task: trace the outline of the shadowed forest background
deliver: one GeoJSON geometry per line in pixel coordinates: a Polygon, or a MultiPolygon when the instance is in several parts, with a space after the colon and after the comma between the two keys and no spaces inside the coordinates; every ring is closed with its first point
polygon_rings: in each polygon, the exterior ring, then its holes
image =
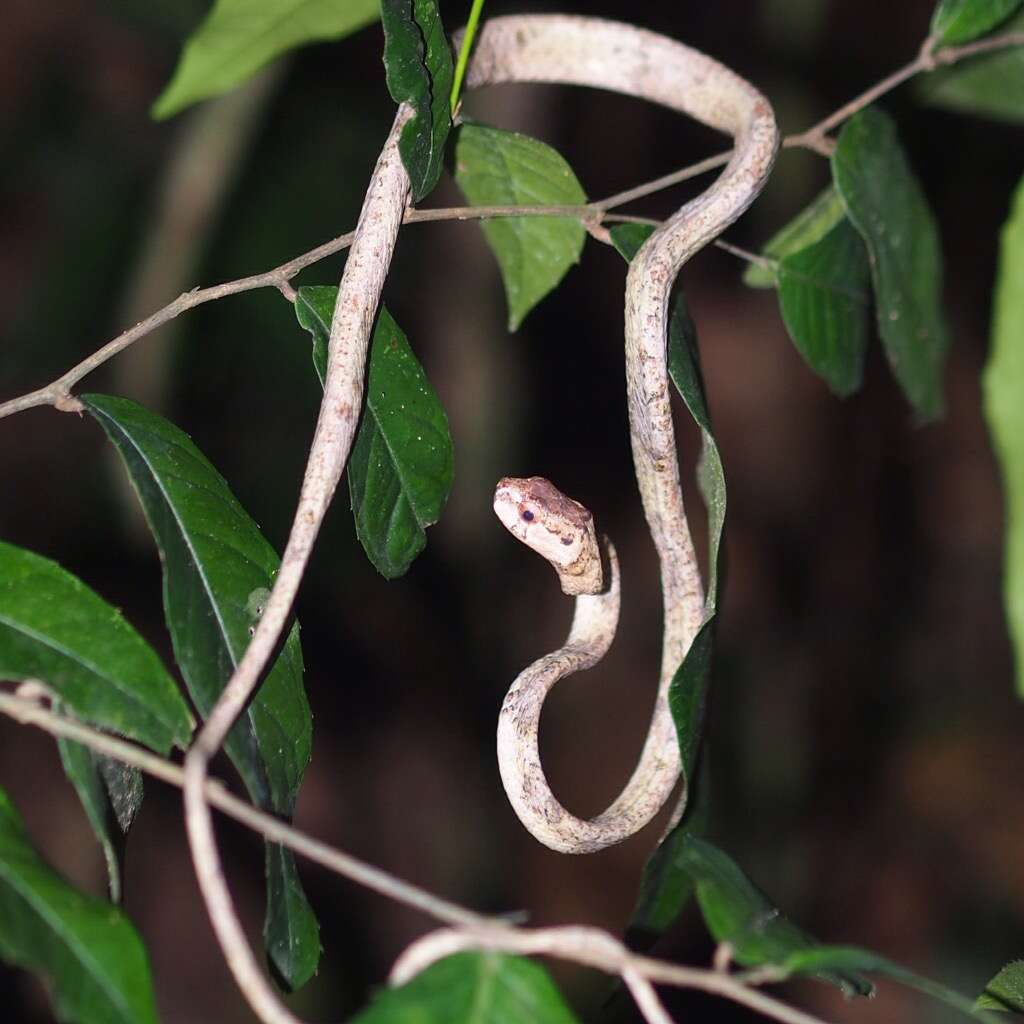
{"type": "MultiPolygon", "coordinates": [[[[739,259],[709,248],[681,277],[699,333],[707,391],[728,481],[727,564],[708,735],[713,837],[796,920],[826,942],[863,945],[974,995],[1004,962],[1024,955],[1024,817],[1018,705],[1000,600],[1001,490],[978,403],[998,233],[1024,159],[1021,129],[921,106],[913,82],[885,100],[938,218],[946,260],[946,303],[953,336],[943,421],[918,429],[873,341],[861,394],[840,402],[807,369],[786,338],[773,293],[744,288],[739,259]]],[[[552,854],[521,829],[500,788],[493,737],[502,696],[517,672],[563,639],[572,609],[546,566],[507,536],[489,509],[499,476],[543,474],[591,508],[623,559],[623,616],[612,651],[599,668],[560,685],[545,710],[542,750],[555,790],[576,813],[601,811],[628,777],[645,732],[661,651],[657,566],[633,479],[623,385],[621,257],[589,240],[580,267],[509,336],[498,270],[475,223],[407,226],[384,295],[447,407],[456,449],[456,483],[445,514],[407,576],[390,584],[377,575],[356,542],[343,483],[298,606],[314,725],[314,753],[295,815],[297,826],[431,890],[486,911],[528,910],[534,924],[586,923],[621,931],[662,820],[622,846],[581,859],[552,854]]],[[[216,117],[204,106],[159,124],[147,112],[207,4],[198,0],[6,0],[0,50],[0,400],[39,386],[187,288],[263,271],[354,226],[366,181],[394,114],[381,69],[381,27],[301,51],[216,117]],[[160,205],[170,163],[188,139],[195,149],[169,218],[160,205]]],[[[305,334],[276,290],[232,297],[188,313],[87,379],[84,390],[125,394],[163,413],[192,435],[278,550],[283,547],[320,395],[305,334]]],[[[485,14],[562,9],[631,20],[705,50],[757,84],[774,103],[784,132],[801,131],[913,56],[927,32],[932,1],[746,0],[555,5],[490,0],[485,14]]],[[[0,538],[57,560],[117,606],[172,664],[161,608],[159,561],[116,461],[94,421],[36,408],[0,422],[0,538]]],[[[166,1023],[252,1020],[220,956],[191,871],[178,793],[151,781],[129,845],[125,902],[151,952],[159,1008],[166,1023]]],[[[722,138],[673,114],[621,97],[574,89],[504,87],[466,98],[471,115],[556,145],[595,200],[720,151],[722,138]]],[[[299,862],[327,951],[318,976],[292,1003],[313,1020],[336,1019],[361,1007],[405,945],[433,925],[427,918],[299,862]]],[[[0,775],[43,852],[75,883],[103,892],[103,858],[47,735],[0,720],[0,775]]],[[[754,251],[828,183],[828,162],[811,153],[785,151],[757,205],[724,237],[754,251]]],[[[835,991],[804,981],[787,993],[828,1020],[895,1023],[950,1020],[949,1012],[883,983],[876,1001],[846,1004],[835,991]]],[[[219,818],[231,886],[255,938],[263,915],[262,850],[258,838],[219,818]]],[[[51,1018],[43,992],[26,974],[3,969],[0,1001],[9,1024],[39,1024],[51,1018]]],[[[705,965],[713,952],[697,915],[687,912],[655,954],[705,965]]],[[[584,1020],[598,1019],[609,983],[590,972],[553,968],[584,1020]]],[[[750,1021],[750,1011],[685,992],[667,998],[681,1020],[750,1021]]],[[[703,514],[692,480],[697,434],[678,406],[685,489],[703,557],[703,514]]],[[[628,208],[663,217],[708,183],[706,177],[628,208]]],[[[306,269],[296,283],[337,283],[343,256],[306,269]]],[[[450,31],[463,21],[469,2],[441,5],[450,31]]],[[[427,205],[462,204],[449,179],[427,205]]]]}

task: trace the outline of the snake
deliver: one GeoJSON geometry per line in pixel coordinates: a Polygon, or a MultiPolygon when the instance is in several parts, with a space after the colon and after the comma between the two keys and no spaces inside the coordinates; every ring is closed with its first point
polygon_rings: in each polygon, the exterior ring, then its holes
{"type": "MultiPolygon", "coordinates": [[[[703,589],[682,500],[666,369],[666,328],[670,290],[682,265],[744,212],[765,184],[779,144],[771,106],[755,88],[716,60],[666,37],[626,24],[575,15],[516,15],[488,20],[479,31],[465,80],[467,89],[510,82],[562,83],[616,91],[671,108],[733,137],[734,149],[727,166],[711,186],[661,225],[633,258],[627,277],[625,309],[625,360],[631,441],[641,500],[659,558],[664,610],[661,678],[650,728],[636,769],[619,798],[591,822],[572,817],[553,797],[536,759],[536,738],[515,711],[538,718],[545,694],[556,679],[598,660],[610,644],[618,614],[608,614],[619,598],[615,549],[607,545],[608,582],[578,560],[591,541],[582,537],[571,559],[576,611],[568,643],[529,667],[516,681],[521,699],[505,703],[498,721],[512,725],[509,746],[500,763],[504,783],[519,817],[537,838],[563,853],[584,853],[617,843],[644,826],[666,801],[681,773],[678,745],[667,704],[668,686],[703,618],[703,589]]],[[[198,880],[218,940],[237,983],[260,1020],[268,1024],[296,1024],[297,1019],[264,975],[235,913],[221,863],[205,791],[208,764],[250,698],[279,645],[319,531],[351,452],[363,397],[367,357],[374,318],[409,199],[410,182],[399,155],[399,137],[415,111],[402,102],[372,174],[344,270],[332,320],[324,393],[291,529],[276,580],[248,648],[184,759],[184,796],[186,829],[198,880]]],[[[580,531],[589,514],[550,485],[530,487],[537,511],[558,508],[580,531]]],[[[547,521],[561,549],[564,522],[547,521]]]]}
{"type": "MultiPolygon", "coordinates": [[[[619,562],[610,541],[599,544],[590,511],[542,477],[501,479],[494,495],[494,512],[512,534],[553,564],[565,593],[576,596],[569,636],[560,648],[540,658],[518,675],[502,703],[497,732],[499,771],[511,805],[528,832],[551,849],[568,854],[590,853],[625,840],[647,825],[666,803],[683,773],[678,740],[668,701],[670,685],[705,617],[704,591],[694,545],[686,517],[672,417],[667,362],[667,323],[671,288],[683,264],[738,218],[760,193],[773,164],[780,140],[770,104],[753,86],[717,61],[676,41],[633,26],[584,17],[551,15],[499,18],[489,21],[481,33],[466,82],[471,86],[507,81],[544,81],[588,85],[641,97],[685,114],[734,138],[730,162],[710,187],[667,219],[648,239],[629,264],[625,304],[625,379],[634,469],[645,516],[659,558],[663,608],[663,638],[659,683],[648,731],[636,767],[620,794],[605,811],[588,821],[572,814],[557,800],[544,773],[538,747],[539,720],[546,696],[560,679],[594,665],[605,655],[615,635],[620,602],[619,562]],[[605,584],[602,554],[610,570],[605,584]]],[[[686,779],[669,827],[681,818],[686,802],[686,779]]]]}

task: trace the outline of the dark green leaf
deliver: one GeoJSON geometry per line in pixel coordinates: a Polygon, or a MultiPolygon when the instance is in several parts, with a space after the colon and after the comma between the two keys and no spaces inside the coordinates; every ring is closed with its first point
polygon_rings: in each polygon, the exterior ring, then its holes
{"type": "Polygon", "coordinates": [[[986,986],[984,991],[975,1002],[976,1009],[1010,1011],[1024,1014],[1024,961],[1015,961],[1005,966],[986,986]]]}
{"type": "Polygon", "coordinates": [[[221,0],[217,0],[208,15],[188,39],[172,79],[153,106],[152,115],[159,119],[170,117],[193,103],[225,92],[246,80],[263,66],[282,53],[314,41],[338,39],[374,21],[379,15],[379,0],[221,0]]]}
{"type": "Polygon", "coordinates": [[[450,45],[445,34],[436,0],[381,0],[381,14],[385,36],[384,61],[389,92],[396,103],[408,103],[415,111],[415,117],[404,126],[399,142],[399,150],[411,182],[413,202],[418,202],[435,187],[443,167],[444,148],[451,125],[450,97],[454,71],[450,45]]]}
{"type": "MultiPolygon", "coordinates": [[[[357,534],[367,554],[380,573],[389,579],[402,575],[426,544],[425,529],[438,520],[451,488],[453,476],[453,452],[446,414],[402,331],[382,305],[379,312],[371,346],[365,411],[348,463],[348,478],[357,534]]],[[[314,340],[314,365],[322,383],[326,374],[327,342],[337,289],[331,285],[300,288],[295,306],[298,322],[312,333],[314,340]]]]}
{"type": "Polygon", "coordinates": [[[869,265],[863,241],[846,218],[842,217],[820,240],[798,251],[783,256],[778,268],[778,299],[784,323],[795,346],[809,366],[840,396],[850,395],[860,387],[868,335],[869,311],[869,265]]]}
{"type": "MultiPolygon", "coordinates": [[[[917,87],[918,96],[926,103],[971,114],[1018,123],[1024,122],[1024,47],[1018,46],[993,51],[939,69],[921,78],[917,87]]],[[[1007,31],[1024,31],[1024,14],[1016,17],[1005,26],[1007,31]]]]}
{"type": "MultiPolygon", "coordinates": [[[[57,742],[63,768],[77,794],[103,852],[108,872],[108,882],[111,901],[117,904],[121,899],[121,865],[124,849],[124,838],[143,800],[143,784],[141,774],[138,770],[103,757],[81,744],[59,736],[57,742]]],[[[55,709],[69,715],[68,711],[55,702],[55,709]]]]}
{"type": "Polygon", "coordinates": [[[0,677],[14,681],[34,679],[42,682],[83,720],[139,741],[164,754],[172,744],[187,746],[194,722],[175,684],[151,648],[113,607],[54,562],[0,541],[0,677]]]}
{"type": "Polygon", "coordinates": [[[984,412],[1001,472],[1005,494],[1004,604],[1015,655],[1017,693],[1024,698],[1024,181],[1023,177],[1016,190],[1010,215],[1003,228],[995,292],[991,350],[983,375],[984,412]]]}
{"type": "MultiPolygon", "coordinates": [[[[177,660],[195,704],[205,718],[248,646],[279,565],[277,556],[219,474],[184,432],[164,419],[125,399],[89,394],[81,399],[120,453],[160,550],[164,574],[164,609],[177,660]]],[[[310,755],[311,718],[302,680],[302,658],[297,623],[292,629],[273,668],[230,733],[225,747],[256,804],[289,818],[310,755]]],[[[268,906],[265,928],[292,916],[291,909],[301,908],[301,920],[293,922],[288,935],[315,935],[316,924],[293,869],[287,878],[268,878],[268,894],[272,901],[288,892],[288,906],[268,906]]],[[[293,988],[311,977],[319,956],[319,943],[315,942],[274,965],[293,988]]],[[[269,949],[292,949],[290,942],[268,934],[269,949]]]]}
{"type": "MultiPolygon", "coordinates": [[[[585,194],[570,166],[553,148],[527,136],[477,124],[463,124],[459,130],[455,150],[456,180],[471,206],[563,205],[579,206],[587,203],[585,194]]],[[[560,282],[570,267],[578,262],[585,238],[585,231],[577,218],[535,217],[498,217],[481,222],[484,234],[499,263],[509,309],[509,329],[515,331],[529,311],[560,282]]]]}
{"type": "Polygon", "coordinates": [[[614,246],[621,256],[628,262],[632,261],[639,249],[655,230],[653,225],[626,222],[610,227],[609,234],[614,246]]]}
{"type": "Polygon", "coordinates": [[[931,31],[940,45],[948,45],[966,43],[986,33],[998,25],[1019,8],[1024,0],[939,0],[932,17],[931,31]]]}
{"type": "Polygon", "coordinates": [[[890,364],[903,390],[923,421],[940,415],[943,407],[942,378],[948,335],[941,307],[942,260],[936,225],[924,195],[905,158],[892,120],[878,109],[869,107],[856,115],[844,127],[832,157],[832,176],[852,222],[867,244],[873,280],[879,330],[890,364]]]}
{"type": "Polygon", "coordinates": [[[627,945],[636,950],[649,949],[674,923],[694,894],[694,882],[677,856],[688,835],[702,835],[708,824],[710,799],[707,764],[703,763],[695,773],[687,778],[687,800],[685,821],[666,835],[644,865],[637,900],[632,913],[626,935],[627,945]]]}
{"type": "Polygon", "coordinates": [[[761,254],[770,261],[768,266],[752,263],[747,268],[743,277],[744,283],[751,287],[762,288],[776,287],[778,283],[778,262],[785,256],[813,245],[830,232],[846,216],[842,202],[834,189],[830,187],[821,193],[764,246],[761,254]]]}
{"type": "Polygon", "coordinates": [[[116,907],[73,889],[41,859],[29,842],[22,821],[6,794],[0,789],[0,958],[44,976],[48,980],[58,1019],[76,1024],[156,1024],[156,1011],[148,962],[144,948],[132,924],[116,907]]]}
{"type": "Polygon", "coordinates": [[[786,918],[768,898],[754,886],[734,861],[723,852],[704,840],[688,834],[676,849],[677,860],[696,885],[697,898],[707,927],[717,942],[730,944],[735,961],[746,966],[776,965],[794,973],[806,973],[840,987],[849,995],[870,995],[873,987],[857,973],[860,969],[806,962],[797,967],[796,955],[819,948],[819,944],[806,933],[786,918]]]}
{"type": "Polygon", "coordinates": [[[576,1019],[544,969],[528,960],[503,954],[488,953],[462,953],[445,958],[430,966],[401,987],[381,992],[369,1007],[352,1020],[352,1024],[572,1024],[576,1019]]]}
{"type": "Polygon", "coordinates": [[[794,951],[781,967],[788,973],[801,974],[838,971],[843,973],[858,972],[871,972],[918,991],[948,1005],[973,1018],[985,1021],[992,1020],[988,1015],[977,1010],[971,1000],[944,986],[920,976],[893,962],[870,951],[854,947],[820,946],[814,948],[794,951]]]}

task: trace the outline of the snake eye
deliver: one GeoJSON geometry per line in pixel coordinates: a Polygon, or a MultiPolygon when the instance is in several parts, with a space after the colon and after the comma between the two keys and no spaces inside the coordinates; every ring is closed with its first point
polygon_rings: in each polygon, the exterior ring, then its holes
{"type": "Polygon", "coordinates": [[[533,512],[528,509],[524,509],[521,513],[521,517],[524,521],[529,522],[533,521],[535,517],[533,512]]]}

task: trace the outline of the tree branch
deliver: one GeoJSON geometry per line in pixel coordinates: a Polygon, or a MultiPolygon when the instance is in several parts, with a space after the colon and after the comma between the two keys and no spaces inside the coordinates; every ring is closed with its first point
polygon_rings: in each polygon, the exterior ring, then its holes
{"type": "MultiPolygon", "coordinates": [[[[546,955],[622,977],[651,1024],[666,1022],[651,1010],[657,1000],[652,983],[699,989],[738,1002],[786,1024],[823,1024],[817,1019],[752,990],[741,976],[682,966],[633,954],[609,934],[598,929],[578,926],[536,930],[524,929],[503,918],[488,917],[436,895],[317,840],[228,792],[220,780],[206,779],[203,794],[212,806],[262,836],[349,880],[456,928],[431,932],[404,952],[392,969],[392,984],[401,984],[437,959],[466,948],[501,949],[523,955],[546,955]]],[[[79,743],[104,756],[118,760],[179,789],[184,787],[184,771],[175,764],[133,743],[120,739],[44,707],[41,701],[49,691],[43,686],[19,689],[18,695],[0,689],[0,712],[16,721],[79,743]]],[[[776,971],[771,980],[784,980],[776,971]]]]}

